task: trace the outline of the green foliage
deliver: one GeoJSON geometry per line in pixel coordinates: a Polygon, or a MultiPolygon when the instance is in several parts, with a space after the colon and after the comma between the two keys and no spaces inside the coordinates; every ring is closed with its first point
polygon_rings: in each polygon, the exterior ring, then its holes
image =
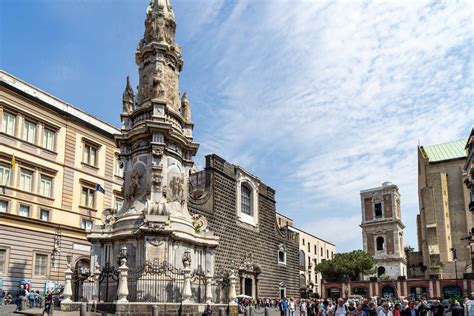
{"type": "Polygon", "coordinates": [[[361,250],[357,250],[346,253],[337,253],[332,260],[326,260],[316,265],[315,270],[317,273],[321,273],[324,280],[332,282],[336,281],[340,282],[347,278],[354,281],[359,279],[361,274],[367,274],[373,272],[373,268],[375,264],[374,258],[366,252],[361,250]]]}

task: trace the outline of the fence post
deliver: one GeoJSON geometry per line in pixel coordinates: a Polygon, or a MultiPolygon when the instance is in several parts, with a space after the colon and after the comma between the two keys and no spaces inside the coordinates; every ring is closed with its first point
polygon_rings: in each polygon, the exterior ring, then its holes
{"type": "Polygon", "coordinates": [[[182,259],[183,264],[184,280],[184,285],[182,295],[183,303],[190,303],[191,301],[192,294],[191,287],[191,256],[189,251],[185,251],[185,252],[182,259]]]}
{"type": "Polygon", "coordinates": [[[71,300],[72,294],[72,286],[71,281],[72,283],[72,277],[73,273],[71,269],[71,264],[69,256],[68,258],[67,268],[64,273],[65,275],[65,279],[64,288],[63,292],[64,300],[62,300],[62,303],[70,303],[73,301],[71,300]]]}
{"type": "Polygon", "coordinates": [[[128,272],[129,268],[126,266],[127,261],[126,257],[122,257],[120,260],[121,264],[118,269],[119,271],[119,282],[118,286],[117,295],[118,298],[117,303],[126,303],[128,302],[127,297],[129,293],[128,288],[128,272]]]}
{"type": "Polygon", "coordinates": [[[229,280],[229,284],[230,282],[229,289],[229,296],[228,296],[230,304],[235,303],[236,295],[235,282],[236,284],[236,277],[233,270],[230,271],[229,280]]]}
{"type": "Polygon", "coordinates": [[[208,304],[212,302],[212,276],[209,270],[207,270],[206,281],[205,289],[206,297],[206,303],[208,303],[208,304]]]}
{"type": "Polygon", "coordinates": [[[101,266],[97,263],[96,262],[95,269],[95,270],[93,274],[94,285],[93,286],[92,301],[95,302],[99,302],[99,285],[100,287],[99,281],[101,272],[100,267],[101,266]]]}
{"type": "Polygon", "coordinates": [[[157,305],[153,305],[152,310],[152,316],[158,316],[159,314],[159,309],[157,305]]]}
{"type": "Polygon", "coordinates": [[[80,308],[80,316],[86,316],[87,310],[87,304],[86,302],[82,302],[80,308]]]}

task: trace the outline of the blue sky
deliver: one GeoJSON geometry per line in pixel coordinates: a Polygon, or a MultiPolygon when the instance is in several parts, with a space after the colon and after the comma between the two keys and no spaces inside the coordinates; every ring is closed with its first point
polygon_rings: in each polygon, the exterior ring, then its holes
{"type": "MultiPolygon", "coordinates": [[[[180,89],[187,92],[192,107],[196,141],[202,144],[195,163],[203,167],[205,154],[215,153],[249,170],[277,191],[277,210],[295,219],[296,225],[336,244],[339,251],[362,248],[359,224],[361,219],[359,191],[390,181],[400,186],[403,218],[406,225],[405,241],[416,248],[416,215],[418,211],[416,146],[466,138],[474,122],[473,89],[474,1],[464,1],[444,3],[429,1],[341,1],[249,0],[231,1],[209,0],[172,0],[178,25],[176,42],[183,47],[184,67],[180,81],[180,89]]],[[[114,125],[118,125],[125,79],[129,74],[135,87],[138,81],[134,53],[142,33],[147,1],[101,0],[2,0],[0,4],[0,68],[114,125]]]]}

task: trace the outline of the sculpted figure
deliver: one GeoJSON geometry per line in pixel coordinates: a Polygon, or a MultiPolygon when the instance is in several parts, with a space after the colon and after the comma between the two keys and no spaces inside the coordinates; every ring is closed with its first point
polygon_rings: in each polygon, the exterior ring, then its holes
{"type": "Polygon", "coordinates": [[[153,76],[153,98],[160,99],[164,99],[165,93],[165,87],[163,83],[163,82],[159,76],[155,76],[154,78],[153,76]]]}
{"type": "Polygon", "coordinates": [[[186,91],[182,96],[181,103],[181,107],[183,119],[186,121],[184,122],[191,122],[191,112],[190,103],[187,97],[186,91]]]}

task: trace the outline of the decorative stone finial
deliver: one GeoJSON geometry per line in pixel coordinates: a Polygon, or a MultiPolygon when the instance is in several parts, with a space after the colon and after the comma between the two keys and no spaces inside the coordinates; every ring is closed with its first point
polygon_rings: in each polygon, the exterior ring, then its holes
{"type": "Polygon", "coordinates": [[[191,121],[191,109],[189,100],[188,100],[186,92],[185,92],[182,97],[181,100],[181,107],[183,119],[184,119],[186,123],[190,123],[191,121]]]}
{"type": "Polygon", "coordinates": [[[129,80],[129,78],[127,75],[126,85],[125,89],[123,93],[123,113],[127,113],[129,114],[133,111],[134,99],[134,93],[129,80]]]}

